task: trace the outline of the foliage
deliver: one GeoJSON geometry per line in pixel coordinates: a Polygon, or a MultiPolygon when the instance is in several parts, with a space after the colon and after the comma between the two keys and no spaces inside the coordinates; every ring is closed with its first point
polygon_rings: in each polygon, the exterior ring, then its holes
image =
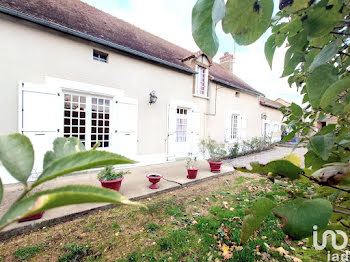
{"type": "MultiPolygon", "coordinates": [[[[15,178],[23,184],[24,188],[23,192],[20,196],[0,219],[0,230],[19,219],[46,210],[67,205],[94,202],[104,202],[130,204],[134,204],[116,192],[111,190],[89,186],[85,186],[81,185],[60,187],[48,190],[32,192],[39,185],[54,178],[77,171],[81,171],[106,165],[115,164],[134,163],[133,161],[122,156],[108,152],[91,150],[86,152],[79,140],[72,138],[67,139],[63,138],[57,138],[54,142],[54,151],[46,153],[43,164],[44,168],[41,174],[36,181],[32,185],[28,185],[28,179],[31,173],[34,163],[34,152],[33,147],[30,141],[26,136],[19,134],[8,135],[0,136],[0,160],[9,173],[15,178]]],[[[2,188],[1,186],[0,195],[2,198],[2,188]]]]}
{"type": "Polygon", "coordinates": [[[108,181],[116,180],[122,178],[124,175],[129,174],[130,174],[130,171],[119,171],[117,172],[113,170],[113,166],[106,166],[103,170],[99,172],[97,176],[99,180],[108,181]]]}
{"type": "Polygon", "coordinates": [[[245,140],[240,143],[236,143],[228,149],[228,157],[230,158],[234,158],[240,156],[242,156],[248,154],[260,152],[267,149],[271,148],[272,145],[271,138],[268,137],[266,138],[253,137],[253,138],[249,140],[245,140]]]}
{"type": "Polygon", "coordinates": [[[227,153],[224,147],[224,144],[221,144],[217,142],[209,137],[206,139],[201,140],[200,144],[202,153],[204,157],[209,156],[207,159],[208,159],[208,161],[216,162],[220,162],[227,154],[227,153]]]}
{"type": "Polygon", "coordinates": [[[69,243],[69,244],[64,245],[62,249],[67,252],[67,253],[59,257],[58,262],[67,262],[82,261],[83,258],[87,256],[91,253],[91,251],[88,246],[89,245],[78,245],[74,243],[69,243]]]}
{"type": "MultiPolygon", "coordinates": [[[[308,151],[304,157],[305,169],[294,163],[292,159],[276,160],[264,165],[252,163],[253,170],[239,169],[243,171],[259,173],[273,182],[284,186],[290,197],[288,201],[279,204],[273,211],[275,215],[279,217],[285,222],[283,228],[284,232],[295,239],[306,237],[312,233],[312,225],[320,225],[319,230],[332,225],[343,226],[343,230],[350,226],[349,212],[350,144],[350,76],[349,71],[350,61],[349,46],[350,2],[346,0],[294,1],[280,0],[280,11],[272,17],[271,6],[274,1],[253,1],[227,0],[225,14],[222,22],[224,31],[230,34],[238,44],[246,45],[255,41],[270,27],[271,33],[265,45],[265,57],[272,68],[274,54],[277,47],[287,47],[282,77],[288,77],[288,85],[297,87],[303,97],[303,107],[294,103],[289,107],[281,108],[285,118],[284,124],[290,132],[283,138],[283,142],[290,140],[297,135],[301,137],[300,143],[304,142],[308,151]],[[296,192],[294,187],[287,183],[292,180],[311,185],[313,190],[306,189],[296,192]],[[335,124],[330,124],[323,128],[317,128],[317,124],[331,117],[335,120],[335,124]]],[[[257,205],[251,212],[257,218],[261,213],[257,213],[261,207],[257,205]]],[[[246,221],[253,231],[258,229],[254,219],[253,222],[246,221]]],[[[193,23],[207,23],[202,18],[197,21],[193,19],[193,23]]],[[[205,40],[196,42],[201,49],[205,40]]],[[[217,53],[212,49],[210,55],[217,53]]],[[[194,11],[200,11],[194,5],[194,11]]],[[[196,37],[197,31],[192,33],[196,37]]]]}
{"type": "Polygon", "coordinates": [[[186,161],[186,165],[187,169],[191,169],[195,168],[195,166],[197,162],[197,157],[192,157],[190,154],[189,157],[186,161]]]}
{"type": "Polygon", "coordinates": [[[44,250],[44,249],[46,245],[44,244],[38,244],[36,245],[25,247],[20,248],[15,251],[14,256],[17,259],[25,260],[34,256],[38,253],[44,250]]]}

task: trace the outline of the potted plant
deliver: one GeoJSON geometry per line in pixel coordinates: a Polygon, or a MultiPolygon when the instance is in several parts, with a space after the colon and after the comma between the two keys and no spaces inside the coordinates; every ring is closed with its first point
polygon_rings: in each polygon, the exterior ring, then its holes
{"type": "Polygon", "coordinates": [[[186,162],[187,171],[188,173],[187,178],[190,179],[195,179],[197,176],[198,172],[198,168],[196,166],[195,168],[196,161],[197,163],[197,159],[196,157],[192,158],[191,155],[188,160],[186,162]]]}
{"type": "Polygon", "coordinates": [[[209,137],[207,140],[202,140],[201,143],[201,150],[205,159],[206,157],[210,166],[211,172],[217,173],[220,172],[221,168],[222,162],[221,160],[226,157],[227,153],[225,149],[224,148],[224,144],[221,144],[217,142],[209,137]]]}
{"type": "Polygon", "coordinates": [[[124,175],[129,174],[130,174],[130,171],[120,171],[118,172],[114,171],[112,166],[106,166],[97,176],[99,180],[101,183],[102,187],[110,189],[117,191],[119,191],[121,186],[122,180],[124,179],[124,175]]]}

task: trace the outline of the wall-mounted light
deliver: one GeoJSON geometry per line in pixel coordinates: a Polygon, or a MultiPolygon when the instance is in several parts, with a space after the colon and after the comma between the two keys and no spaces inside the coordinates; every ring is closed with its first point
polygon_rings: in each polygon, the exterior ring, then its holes
{"type": "Polygon", "coordinates": [[[266,113],[262,113],[261,115],[261,119],[266,120],[267,118],[267,114],[266,113]]]}
{"type": "Polygon", "coordinates": [[[156,102],[158,98],[155,94],[155,91],[153,91],[149,94],[150,96],[149,104],[151,105],[155,103],[156,103],[156,102]]]}

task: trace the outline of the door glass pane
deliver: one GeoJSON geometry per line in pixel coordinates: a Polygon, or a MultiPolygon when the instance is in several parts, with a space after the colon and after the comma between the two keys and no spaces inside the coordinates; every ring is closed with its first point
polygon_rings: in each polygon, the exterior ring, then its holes
{"type": "Polygon", "coordinates": [[[64,111],[64,137],[75,137],[80,138],[81,142],[85,144],[86,127],[86,115],[84,111],[86,110],[86,96],[75,95],[69,94],[64,94],[64,101],[65,99],[64,106],[65,110],[64,111]]]}
{"type": "Polygon", "coordinates": [[[100,142],[99,148],[100,147],[102,148],[109,147],[110,142],[109,129],[108,130],[109,123],[108,121],[104,121],[105,119],[109,119],[110,105],[110,100],[108,99],[93,97],[92,100],[92,108],[94,112],[98,111],[98,113],[92,113],[91,116],[91,126],[92,124],[91,133],[91,147],[93,147],[96,143],[100,142]],[[98,102],[98,107],[97,105],[98,102]]]}
{"type": "Polygon", "coordinates": [[[176,129],[176,142],[186,142],[187,140],[187,119],[186,117],[187,113],[187,109],[179,108],[177,110],[176,129]]]}

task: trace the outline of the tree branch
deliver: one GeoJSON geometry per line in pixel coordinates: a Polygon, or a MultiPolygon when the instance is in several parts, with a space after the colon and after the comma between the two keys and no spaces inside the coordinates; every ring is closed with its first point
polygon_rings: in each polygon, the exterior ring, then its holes
{"type": "Polygon", "coordinates": [[[333,212],[338,213],[345,214],[346,215],[350,215],[350,212],[345,211],[334,208],[333,211],[333,212]]]}
{"type": "Polygon", "coordinates": [[[338,35],[349,36],[350,36],[350,34],[338,32],[331,31],[330,33],[338,35]]]}
{"type": "Polygon", "coordinates": [[[350,190],[348,189],[339,188],[339,187],[328,184],[323,183],[317,179],[313,177],[308,176],[303,173],[301,175],[307,178],[312,181],[313,181],[319,185],[324,186],[330,187],[344,192],[349,193],[350,193],[350,190]]]}

